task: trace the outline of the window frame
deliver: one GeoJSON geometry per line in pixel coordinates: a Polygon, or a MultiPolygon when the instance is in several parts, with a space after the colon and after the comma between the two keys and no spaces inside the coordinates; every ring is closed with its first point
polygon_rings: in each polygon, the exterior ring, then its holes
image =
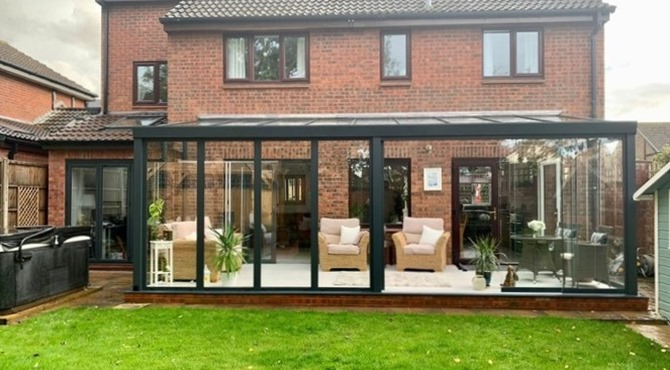
{"type": "MultiPolygon", "coordinates": [[[[167,106],[169,99],[169,95],[165,102],[160,101],[160,68],[163,64],[167,69],[168,61],[143,61],[141,62],[133,62],[133,105],[150,105],[167,106]],[[139,100],[138,93],[138,67],[153,67],[154,69],[153,83],[154,93],[154,100],[139,100]]],[[[167,75],[166,77],[166,90],[167,88],[167,75]]]]}
{"type": "Polygon", "coordinates": [[[385,30],[380,33],[380,65],[380,79],[384,81],[411,80],[411,34],[409,30],[385,30]],[[406,38],[405,53],[406,73],[404,76],[386,76],[384,69],[384,36],[392,36],[394,35],[404,35],[406,38]]]}
{"type": "Polygon", "coordinates": [[[541,28],[533,27],[525,27],[523,28],[497,28],[485,29],[482,31],[481,46],[482,50],[481,65],[481,71],[483,79],[508,79],[531,78],[539,78],[544,77],[544,42],[543,31],[541,28]],[[489,76],[485,75],[485,59],[484,38],[487,33],[505,33],[509,35],[509,52],[510,74],[505,76],[489,76]],[[537,54],[538,69],[538,73],[519,73],[517,70],[517,33],[536,32],[538,36],[538,56],[537,54]]]}
{"type": "Polygon", "coordinates": [[[223,42],[224,61],[223,72],[224,82],[235,83],[268,84],[299,83],[309,82],[310,70],[309,34],[297,32],[271,32],[232,34],[224,35],[223,42]],[[277,36],[279,39],[279,79],[275,80],[256,80],[254,70],[254,41],[257,36],[277,36]],[[285,75],[285,39],[289,37],[304,37],[305,41],[305,77],[301,78],[287,78],[285,75]],[[227,43],[229,39],[234,39],[236,38],[244,38],[246,43],[246,58],[247,65],[245,66],[246,78],[229,78],[227,75],[228,62],[227,49],[227,43]]]}

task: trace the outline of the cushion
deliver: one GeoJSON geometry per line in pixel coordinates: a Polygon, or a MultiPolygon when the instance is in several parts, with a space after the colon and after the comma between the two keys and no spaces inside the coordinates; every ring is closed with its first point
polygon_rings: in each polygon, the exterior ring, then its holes
{"type": "Polygon", "coordinates": [[[436,246],[437,242],[442,235],[444,231],[442,230],[436,230],[429,227],[423,224],[423,231],[419,240],[418,244],[422,244],[436,246]]]}
{"type": "Polygon", "coordinates": [[[344,245],[348,244],[353,245],[358,244],[358,242],[360,231],[360,226],[353,227],[349,227],[342,225],[340,227],[340,238],[339,243],[344,245]]]}
{"type": "Polygon", "coordinates": [[[187,238],[191,234],[196,231],[196,221],[184,221],[182,222],[174,222],[172,225],[173,236],[173,240],[182,240],[187,238]]]}
{"type": "Polygon", "coordinates": [[[338,255],[357,255],[361,252],[358,246],[349,244],[348,245],[338,244],[330,244],[327,246],[329,254],[338,255]]]}
{"type": "Polygon", "coordinates": [[[435,246],[426,244],[408,244],[403,250],[404,255],[435,255],[435,246]]]}
{"type": "Polygon", "coordinates": [[[592,233],[590,240],[591,243],[598,244],[606,244],[607,240],[607,234],[605,233],[593,232],[595,233],[592,233]]]}
{"type": "Polygon", "coordinates": [[[444,230],[444,222],[442,218],[426,218],[404,217],[403,220],[403,227],[402,231],[405,236],[408,243],[419,243],[421,236],[423,232],[423,225],[427,226],[432,229],[437,230],[444,230]]]}
{"type": "Polygon", "coordinates": [[[360,225],[360,220],[357,218],[340,219],[326,218],[321,218],[320,222],[320,226],[319,230],[325,234],[340,235],[341,230],[340,226],[354,227],[360,225]]]}

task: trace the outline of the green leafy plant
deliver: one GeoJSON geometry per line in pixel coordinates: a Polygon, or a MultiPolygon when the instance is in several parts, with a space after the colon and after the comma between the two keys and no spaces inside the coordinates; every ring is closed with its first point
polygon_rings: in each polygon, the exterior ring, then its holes
{"type": "Polygon", "coordinates": [[[147,221],[147,225],[149,226],[150,236],[150,240],[158,240],[162,238],[159,225],[161,225],[164,208],[165,202],[162,198],[158,198],[149,205],[148,209],[149,217],[147,221]]]}
{"type": "Polygon", "coordinates": [[[244,237],[231,226],[225,226],[222,231],[211,228],[211,231],[216,235],[216,252],[211,259],[211,262],[214,268],[218,271],[226,272],[227,276],[240,270],[242,266],[246,261],[242,244],[247,237],[244,237]]]}
{"type": "Polygon", "coordinates": [[[475,251],[475,257],[471,260],[471,264],[474,265],[477,273],[490,272],[497,270],[500,264],[500,259],[497,250],[500,243],[496,238],[489,236],[478,237],[474,240],[470,239],[470,240],[474,247],[475,251]]]}

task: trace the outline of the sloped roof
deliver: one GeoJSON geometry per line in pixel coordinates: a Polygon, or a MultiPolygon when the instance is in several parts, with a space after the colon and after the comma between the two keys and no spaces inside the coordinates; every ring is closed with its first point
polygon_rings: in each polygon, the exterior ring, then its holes
{"type": "Polygon", "coordinates": [[[28,123],[11,119],[4,117],[0,117],[0,134],[10,138],[22,140],[34,141],[46,133],[41,127],[28,123]]]}
{"type": "Polygon", "coordinates": [[[17,69],[37,77],[42,78],[63,86],[77,91],[93,98],[97,96],[96,94],[67,78],[43,64],[8,44],[7,42],[0,40],[0,63],[17,69]]]}
{"type": "Polygon", "coordinates": [[[639,122],[637,130],[638,134],[642,136],[652,147],[656,152],[660,151],[664,146],[670,145],[670,123],[646,122],[639,122]]]}
{"type": "Polygon", "coordinates": [[[659,170],[656,174],[645,183],[634,193],[633,198],[635,201],[648,200],[652,200],[654,193],[658,190],[662,188],[667,188],[670,181],[670,163],[667,163],[664,167],[659,170]]]}
{"type": "MultiPolygon", "coordinates": [[[[43,142],[85,142],[132,142],[133,139],[132,126],[124,127],[110,127],[116,122],[127,119],[129,115],[118,114],[98,115],[89,114],[85,109],[58,109],[48,115],[38,123],[48,133],[39,139],[43,142]]],[[[138,113],[129,116],[134,118],[151,117],[163,117],[163,121],[165,115],[161,113],[138,113]]]]}
{"type": "Polygon", "coordinates": [[[487,15],[493,13],[508,14],[527,13],[570,13],[599,11],[605,13],[611,13],[616,9],[600,0],[319,0],[183,0],[166,14],[163,20],[168,22],[172,20],[270,18],[294,18],[364,16],[382,17],[387,16],[420,15],[431,16],[487,15]]]}

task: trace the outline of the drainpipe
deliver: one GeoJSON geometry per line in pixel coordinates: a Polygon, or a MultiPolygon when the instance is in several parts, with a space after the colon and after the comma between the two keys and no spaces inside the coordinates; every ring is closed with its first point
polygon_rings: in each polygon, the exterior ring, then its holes
{"type": "Polygon", "coordinates": [[[104,2],[101,3],[102,11],[104,15],[105,23],[103,39],[104,44],[103,47],[103,53],[104,69],[103,73],[102,100],[102,109],[101,114],[107,114],[108,112],[109,72],[109,7],[104,2]]]}
{"type": "Polygon", "coordinates": [[[591,98],[591,118],[596,118],[598,111],[598,78],[597,45],[597,37],[603,28],[604,23],[608,20],[603,17],[602,12],[596,12],[593,19],[593,28],[590,39],[591,57],[591,98]]]}

